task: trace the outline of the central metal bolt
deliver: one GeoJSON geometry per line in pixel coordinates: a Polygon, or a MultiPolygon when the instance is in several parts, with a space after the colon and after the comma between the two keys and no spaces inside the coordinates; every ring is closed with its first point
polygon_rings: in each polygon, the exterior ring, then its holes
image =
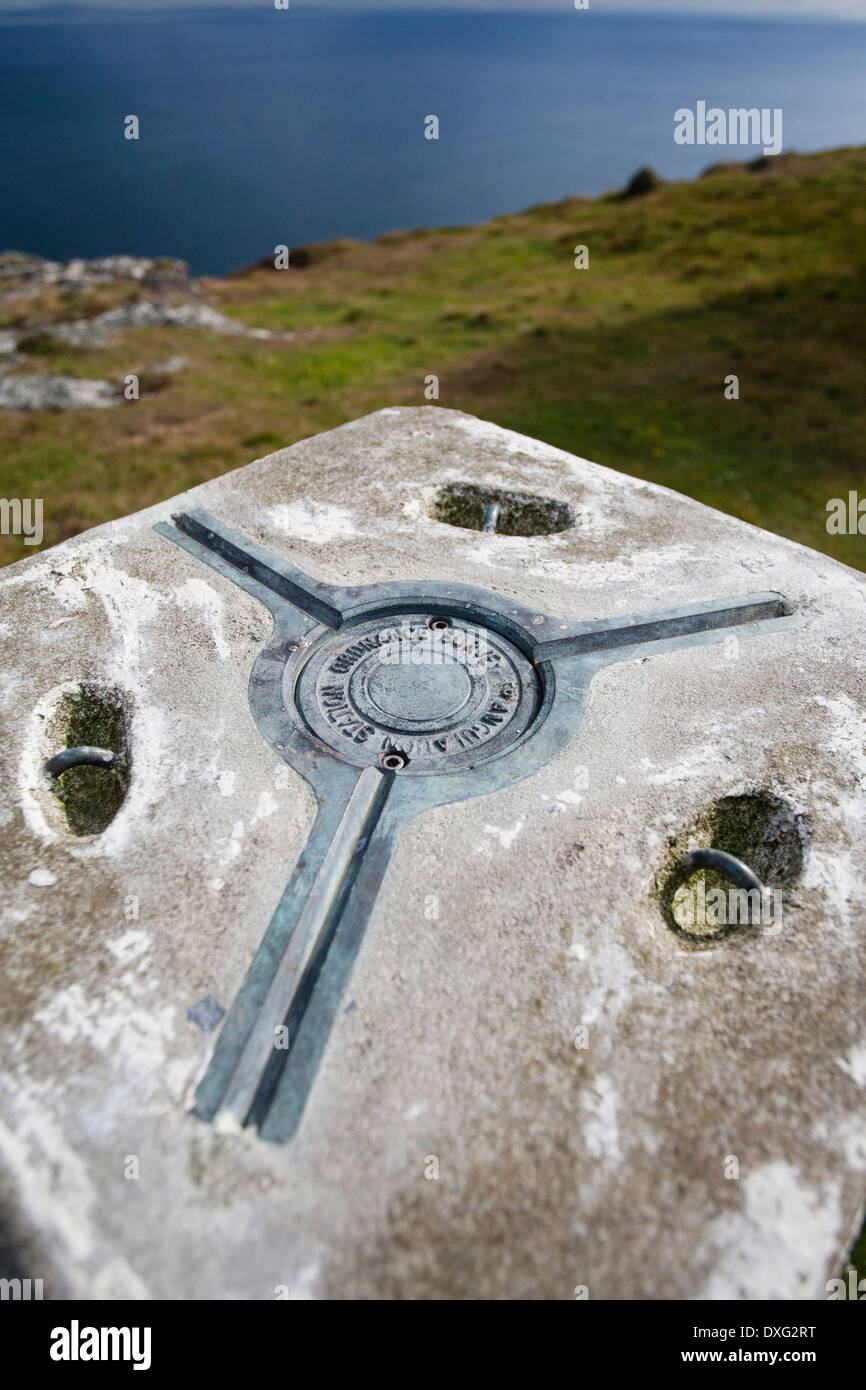
{"type": "Polygon", "coordinates": [[[437,631],[447,630],[450,626],[450,622],[447,618],[439,617],[429,617],[427,620],[427,627],[432,630],[437,631]]]}
{"type": "Polygon", "coordinates": [[[407,765],[408,759],[402,754],[398,752],[388,752],[380,755],[380,762],[383,767],[390,771],[399,771],[407,765]]]}

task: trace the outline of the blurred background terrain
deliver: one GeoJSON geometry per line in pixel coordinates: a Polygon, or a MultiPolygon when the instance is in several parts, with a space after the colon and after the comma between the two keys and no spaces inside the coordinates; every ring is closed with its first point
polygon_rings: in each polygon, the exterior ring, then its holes
{"type": "MultiPolygon", "coordinates": [[[[77,264],[47,270],[37,259],[0,260],[0,328],[7,350],[0,399],[30,407],[0,409],[3,496],[45,498],[45,545],[157,501],[292,442],[383,406],[425,403],[425,379],[439,377],[439,404],[475,413],[611,467],[660,483],[866,569],[866,537],[827,534],[827,501],[859,486],[866,497],[864,355],[866,348],[866,148],[717,165],[692,182],[638,181],[649,191],[567,199],[473,226],[385,234],[367,243],[343,239],[292,248],[289,269],[274,270],[273,259],[226,277],[187,281],[182,267],[167,261],[108,272],[77,264]],[[44,409],[40,378],[59,376],[106,383],[102,408],[44,409]],[[140,377],[140,400],[123,399],[127,374],[140,377]],[[574,247],[589,247],[589,269],[574,269],[574,247]],[[739,400],[724,398],[728,375],[739,377],[739,400]],[[25,377],[33,377],[31,398],[21,397],[25,377]]],[[[2,536],[0,559],[6,563],[32,551],[20,537],[2,536]]]]}

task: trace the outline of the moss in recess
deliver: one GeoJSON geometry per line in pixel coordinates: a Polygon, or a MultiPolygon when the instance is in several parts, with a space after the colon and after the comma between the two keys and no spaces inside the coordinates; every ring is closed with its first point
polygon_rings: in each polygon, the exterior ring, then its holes
{"type": "Polygon", "coordinates": [[[711,922],[684,928],[674,916],[674,897],[687,881],[694,889],[702,881],[707,895],[717,888],[727,892],[731,887],[730,880],[713,870],[706,869],[690,872],[682,857],[686,850],[700,846],[726,851],[746,863],[767,888],[783,889],[793,882],[801,871],[810,836],[809,819],[794,810],[784,799],[763,790],[721,798],[698,823],[676,841],[660,878],[659,903],[667,925],[683,940],[695,946],[712,944],[742,927],[738,922],[714,926],[711,922]]]}
{"type": "Polygon", "coordinates": [[[70,769],[58,779],[58,793],[63,803],[69,827],[73,834],[83,836],[101,833],[112,821],[124,799],[129,782],[128,717],[125,701],[118,691],[95,682],[85,682],[76,693],[66,698],[64,713],[67,721],[66,748],[88,745],[108,749],[121,755],[118,764],[112,768],[85,766],[70,769]]]}
{"type": "Polygon", "coordinates": [[[575,517],[573,510],[564,502],[537,496],[466,483],[454,483],[439,489],[432,513],[435,519],[454,526],[482,531],[485,507],[497,502],[502,510],[495,528],[498,534],[516,536],[534,536],[562,531],[574,525],[575,517]]]}

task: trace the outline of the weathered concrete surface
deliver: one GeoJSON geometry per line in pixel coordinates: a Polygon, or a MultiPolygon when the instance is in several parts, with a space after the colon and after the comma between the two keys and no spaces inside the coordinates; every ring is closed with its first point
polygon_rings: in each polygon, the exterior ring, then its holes
{"type": "Polygon", "coordinates": [[[46,1278],[46,1292],[102,1297],[567,1298],[582,1284],[593,1298],[822,1298],[860,1218],[866,1189],[866,908],[863,882],[866,581],[851,569],[679,497],[452,411],[391,409],[292,447],[186,494],[182,504],[199,506],[326,582],[445,578],[494,589],[563,619],[593,619],[765,590],[780,590],[806,614],[801,629],[619,664],[596,676],[586,719],[565,755],[523,784],[421,815],[402,833],[298,1134],[288,1148],[216,1133],[187,1110],[213,1042],[216,1005],[229,1007],[314,819],[313,794],[258,735],[246,700],[249,670],[271,627],[268,613],[251,597],[151,531],[180,507],[177,500],[79,537],[2,573],[3,837],[1,1198],[18,1209],[27,1273],[46,1278]],[[757,789],[784,798],[812,827],[806,865],[787,897],[781,935],[737,934],[706,950],[689,949],[663,924],[654,887],[671,847],[720,797],[757,789]],[[128,798],[107,831],[91,840],[73,838],[38,775],[62,689],[83,680],[106,681],[129,697],[133,770],[128,798]],[[530,539],[487,536],[430,519],[436,486],[459,480],[562,498],[579,513],[575,529],[530,539]],[[589,1024],[589,1047],[574,1047],[580,1024],[589,1024]],[[725,1179],[728,1156],[739,1159],[739,1179],[725,1179]]]}

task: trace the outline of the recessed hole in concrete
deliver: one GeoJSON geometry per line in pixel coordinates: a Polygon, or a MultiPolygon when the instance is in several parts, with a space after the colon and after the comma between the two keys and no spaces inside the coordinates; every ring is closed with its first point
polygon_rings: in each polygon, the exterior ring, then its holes
{"type": "Polygon", "coordinates": [[[62,730],[65,724],[65,746],[69,748],[90,745],[110,750],[120,755],[116,767],[82,766],[71,768],[55,780],[54,788],[63,805],[69,829],[74,835],[83,836],[101,833],[114,819],[126,794],[129,778],[129,718],[125,699],[117,689],[95,682],[83,682],[76,690],[64,696],[59,724],[62,730]]]}
{"type": "Polygon", "coordinates": [[[672,844],[670,857],[660,877],[659,902],[666,924],[681,938],[696,946],[712,944],[734,932],[752,929],[748,922],[723,920],[725,913],[699,912],[684,926],[682,910],[675,916],[675,896],[684,886],[693,892],[696,905],[706,901],[713,890],[721,889],[727,897],[733,886],[727,878],[711,869],[703,869],[689,874],[680,861],[687,849],[709,847],[734,855],[751,868],[766,888],[782,890],[788,887],[801,872],[810,839],[810,825],[807,815],[797,811],[784,799],[768,792],[757,791],[719,799],[702,818],[672,844]]]}
{"type": "Polygon", "coordinates": [[[492,487],[484,487],[469,483],[452,483],[439,489],[432,511],[433,516],[436,520],[458,527],[480,531],[484,529],[485,510],[493,503],[498,503],[500,510],[496,523],[496,534],[515,536],[531,536],[560,532],[574,525],[576,517],[572,508],[562,501],[518,492],[513,493],[492,487]]]}

